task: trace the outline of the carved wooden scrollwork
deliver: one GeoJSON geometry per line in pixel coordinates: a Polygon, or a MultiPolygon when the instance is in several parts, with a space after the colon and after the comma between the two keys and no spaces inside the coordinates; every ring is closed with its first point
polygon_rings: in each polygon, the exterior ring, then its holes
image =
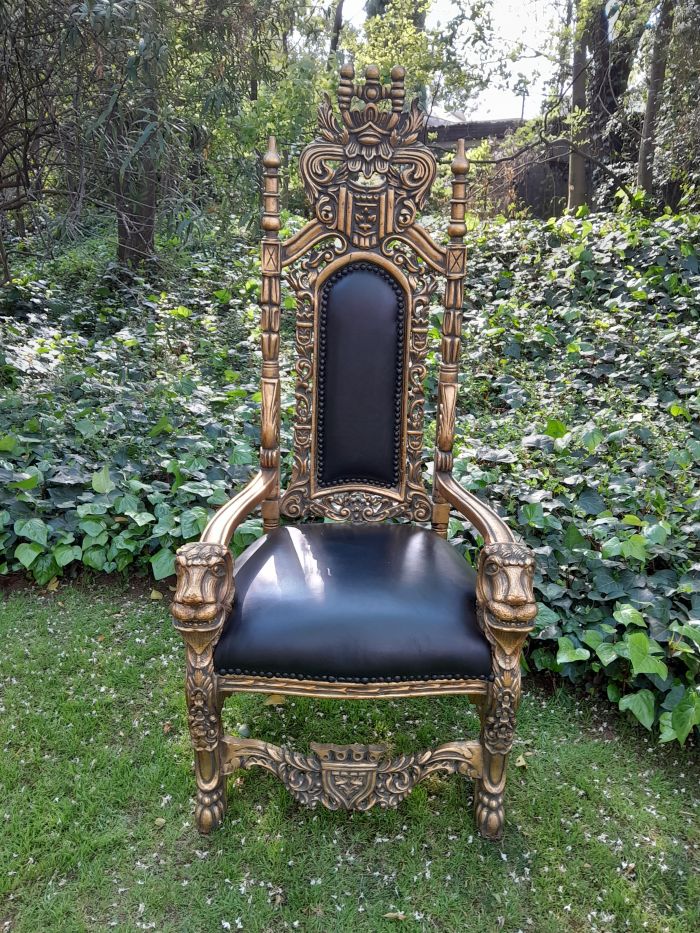
{"type": "Polygon", "coordinates": [[[287,272],[287,277],[297,298],[296,321],[296,384],[295,388],[296,414],[294,424],[294,456],[291,479],[281,501],[281,512],[289,518],[298,518],[308,513],[307,504],[310,490],[311,472],[311,453],[313,422],[313,385],[312,381],[314,357],[314,299],[317,278],[326,266],[345,252],[348,243],[341,237],[333,236],[330,242],[318,244],[287,272]]]}
{"type": "Polygon", "coordinates": [[[296,328],[297,374],[295,393],[297,406],[294,427],[294,457],[291,480],[281,502],[282,513],[291,518],[310,516],[357,522],[379,522],[396,517],[406,517],[418,522],[430,521],[432,505],[423,482],[424,451],[423,446],[424,390],[431,299],[438,286],[438,277],[413,251],[405,242],[389,239],[381,245],[381,255],[403,273],[410,289],[410,317],[408,359],[405,393],[406,444],[405,457],[405,491],[400,499],[377,490],[355,489],[311,493],[314,375],[314,301],[316,282],[323,269],[346,250],[346,243],[339,237],[334,242],[318,245],[289,270],[288,277],[297,298],[297,324],[296,328]]]}
{"type": "Polygon", "coordinates": [[[386,757],[386,748],[381,745],[340,745],[311,743],[311,753],[305,754],[258,740],[240,740],[228,737],[224,740],[226,749],[224,770],[228,773],[238,768],[262,767],[277,776],[298,802],[309,807],[321,805],[331,810],[343,809],[365,811],[376,805],[383,807],[395,807],[409,795],[415,785],[437,772],[456,773],[476,779],[481,775],[481,750],[478,742],[452,742],[431,750],[392,758],[386,757]]]}
{"type": "Polygon", "coordinates": [[[525,639],[531,630],[537,611],[533,589],[534,559],[528,548],[514,543],[494,543],[483,548],[480,555],[477,579],[477,598],[481,626],[492,645],[493,669],[494,678],[489,690],[489,698],[483,722],[483,737],[487,749],[494,754],[508,754],[512,745],[515,727],[515,715],[520,699],[521,686],[520,669],[520,650],[525,639]]]}
{"type": "Polygon", "coordinates": [[[336,121],[329,96],[325,96],[318,113],[319,137],[305,148],[300,158],[300,171],[307,195],[319,222],[329,229],[343,233],[354,246],[364,249],[375,248],[383,238],[412,225],[427,196],[436,175],[436,161],[430,150],[419,142],[427,117],[414,100],[409,112],[402,112],[405,98],[404,82],[405,70],[399,66],[391,70],[391,85],[381,85],[377,66],[370,66],[365,70],[365,83],[355,83],[353,65],[341,67],[338,99],[341,122],[336,121]]]}
{"type": "Polygon", "coordinates": [[[199,829],[206,834],[221,823],[226,809],[225,782],[220,760],[220,744],[223,737],[220,713],[220,703],[213,661],[213,651],[231,607],[234,593],[233,563],[231,552],[224,545],[205,542],[185,544],[178,552],[176,560],[177,584],[175,596],[171,609],[176,627],[187,645],[187,664],[185,686],[189,730],[194,751],[198,790],[195,815],[199,829]]]}

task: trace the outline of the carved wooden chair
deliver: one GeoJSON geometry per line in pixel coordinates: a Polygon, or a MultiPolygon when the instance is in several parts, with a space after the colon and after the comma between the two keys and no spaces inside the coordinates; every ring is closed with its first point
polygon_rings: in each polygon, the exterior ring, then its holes
{"type": "Polygon", "coordinates": [[[504,832],[503,796],[520,692],[520,652],[536,614],[532,584],[534,561],[496,512],[453,480],[452,465],[465,268],[464,223],[467,162],[461,142],[454,159],[448,245],[439,246],[415,220],[437,172],[434,156],[420,140],[426,119],[415,102],[404,111],[404,68],[393,68],[390,85],[381,85],[377,67],[366,68],[364,83],[355,83],[352,65],[340,71],[338,122],[327,97],[319,109],[319,136],[301,153],[300,171],[315,218],[285,242],[279,241],[278,157],[273,137],[265,154],[261,308],[262,366],[260,471],[246,487],[214,515],[199,541],[179,549],[173,619],[187,646],[186,694],[197,781],[196,822],[203,834],[220,825],[226,810],[226,777],[238,768],[262,767],[278,776],[301,804],[362,810],[399,804],[417,783],[436,771],[459,773],[475,780],[475,817],[480,834],[495,840],[504,832]],[[240,690],[317,697],[372,699],[457,694],[469,696],[481,712],[480,740],[451,742],[435,749],[391,759],[383,746],[312,744],[309,754],[222,733],[221,712],[225,697],[240,690]],[[280,382],[279,367],[280,281],[283,268],[296,294],[296,410],[293,471],[287,490],[280,490],[280,382]],[[423,484],[423,425],[429,302],[440,277],[445,284],[432,495],[423,484]],[[445,538],[452,507],[471,523],[484,540],[476,574],[445,538]],[[266,533],[234,562],[228,546],[235,528],[260,504],[266,533]],[[336,520],[280,525],[280,517],[336,520]]]}

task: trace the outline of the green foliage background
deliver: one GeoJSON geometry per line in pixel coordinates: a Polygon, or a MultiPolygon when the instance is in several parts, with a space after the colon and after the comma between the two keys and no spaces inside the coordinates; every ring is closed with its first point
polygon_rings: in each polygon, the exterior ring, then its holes
{"type": "MultiPolygon", "coordinates": [[[[666,739],[684,742],[700,721],[700,594],[698,552],[700,265],[700,217],[663,215],[651,221],[634,212],[546,221],[496,221],[476,226],[468,236],[469,271],[455,474],[468,488],[491,499],[537,552],[540,613],[527,664],[606,691],[610,699],[666,739]]],[[[104,573],[146,568],[159,581],[173,573],[174,552],[181,543],[198,537],[209,515],[248,477],[256,459],[258,436],[258,252],[243,239],[188,255],[170,253],[168,279],[133,277],[126,286],[110,264],[112,245],[100,230],[93,239],[38,269],[27,259],[23,273],[0,293],[2,336],[0,422],[0,573],[28,572],[40,586],[85,567],[104,573]]],[[[284,448],[289,471],[293,393],[293,297],[285,294],[284,448]]],[[[449,527],[453,542],[472,561],[479,543],[456,517],[449,527]]],[[[429,420],[433,410],[439,316],[435,306],[428,384],[429,420]]],[[[254,518],[239,528],[234,545],[239,551],[262,531],[254,518]]],[[[288,216],[288,233],[301,221],[288,216]]]]}

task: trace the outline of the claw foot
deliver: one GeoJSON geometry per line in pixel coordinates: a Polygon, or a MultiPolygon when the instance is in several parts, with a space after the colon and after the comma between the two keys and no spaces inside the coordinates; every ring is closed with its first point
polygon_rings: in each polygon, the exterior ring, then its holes
{"type": "Polygon", "coordinates": [[[475,793],[474,804],[475,820],[478,831],[482,837],[492,841],[500,840],[504,833],[504,820],[503,791],[488,791],[480,780],[475,782],[475,793]]]}
{"type": "Polygon", "coordinates": [[[224,818],[226,810],[226,802],[225,789],[223,785],[211,791],[198,791],[195,812],[195,818],[199,832],[206,835],[220,826],[224,818]]]}

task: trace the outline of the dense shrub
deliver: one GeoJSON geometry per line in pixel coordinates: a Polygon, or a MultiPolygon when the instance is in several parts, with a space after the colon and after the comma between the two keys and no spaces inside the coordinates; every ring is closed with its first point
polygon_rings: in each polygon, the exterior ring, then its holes
{"type": "MultiPolygon", "coordinates": [[[[520,221],[476,228],[469,236],[469,280],[464,345],[464,370],[455,473],[468,488],[488,495],[517,525],[538,556],[537,589],[543,603],[527,663],[587,684],[605,686],[610,700],[631,711],[648,728],[660,724],[662,739],[684,741],[700,720],[700,698],[695,687],[700,663],[700,604],[697,556],[699,460],[700,218],[664,216],[652,222],[634,214],[542,222],[520,221]]],[[[244,244],[227,249],[225,260],[198,255],[167,284],[135,278],[128,285],[84,255],[69,255],[39,271],[30,268],[1,294],[3,350],[0,367],[0,574],[26,569],[41,586],[83,565],[106,573],[147,565],[157,580],[171,575],[176,546],[198,536],[208,516],[249,475],[257,444],[257,261],[244,244]]],[[[451,523],[452,540],[472,560],[477,542],[456,518],[451,523]]],[[[260,522],[253,518],[237,531],[238,550],[260,533],[260,522]]],[[[288,415],[294,404],[288,358],[283,410],[288,415]]],[[[282,437],[289,465],[289,423],[282,437]]],[[[435,387],[434,353],[428,387],[435,387]]]]}

